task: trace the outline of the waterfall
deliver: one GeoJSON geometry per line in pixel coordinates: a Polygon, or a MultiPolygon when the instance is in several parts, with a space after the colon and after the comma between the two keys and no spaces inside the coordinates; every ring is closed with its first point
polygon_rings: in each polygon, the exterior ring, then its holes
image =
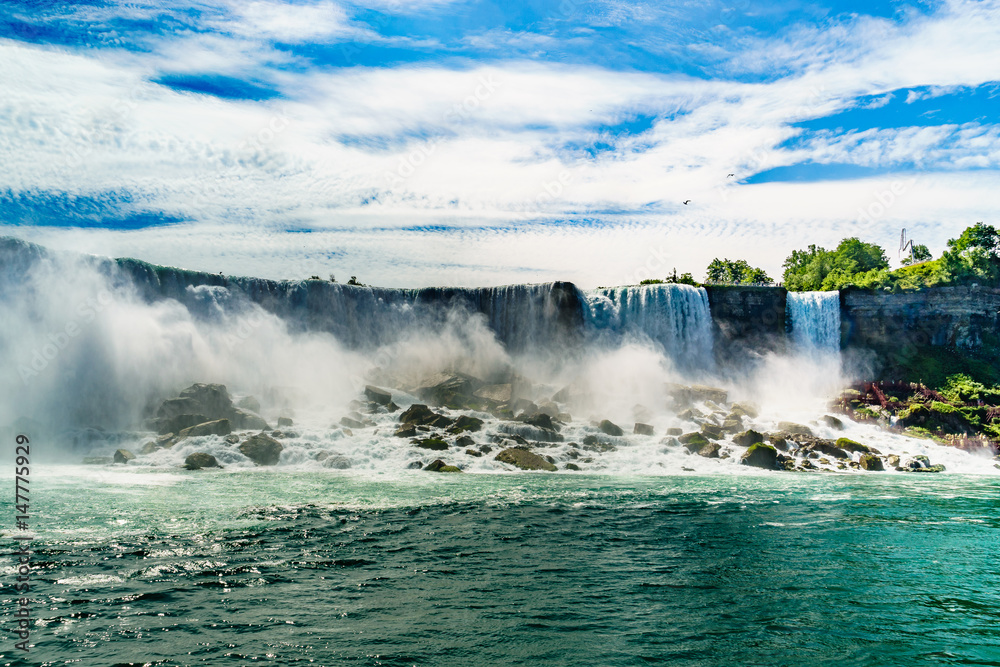
{"type": "Polygon", "coordinates": [[[791,292],[787,294],[786,309],[790,326],[791,338],[796,349],[801,351],[834,353],[839,352],[841,335],[839,291],[820,292],[791,292]]]}
{"type": "Polygon", "coordinates": [[[588,296],[589,314],[588,324],[592,334],[620,339],[629,336],[644,338],[658,345],[681,368],[689,370],[707,370],[713,367],[713,344],[712,323],[707,293],[703,288],[674,284],[649,285],[599,289],[588,296]]]}

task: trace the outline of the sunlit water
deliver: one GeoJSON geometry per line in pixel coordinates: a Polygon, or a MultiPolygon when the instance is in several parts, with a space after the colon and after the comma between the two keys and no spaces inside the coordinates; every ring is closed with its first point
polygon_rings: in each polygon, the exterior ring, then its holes
{"type": "MultiPolygon", "coordinates": [[[[317,664],[322,665],[833,665],[1000,664],[1000,577],[996,563],[1000,517],[1000,480],[989,476],[814,474],[628,476],[337,471],[238,469],[192,472],[173,469],[36,465],[32,472],[35,563],[33,649],[25,658],[15,650],[11,629],[13,566],[3,568],[3,665],[167,665],[317,664]]],[[[8,499],[1,511],[10,518],[15,511],[8,499]]]]}

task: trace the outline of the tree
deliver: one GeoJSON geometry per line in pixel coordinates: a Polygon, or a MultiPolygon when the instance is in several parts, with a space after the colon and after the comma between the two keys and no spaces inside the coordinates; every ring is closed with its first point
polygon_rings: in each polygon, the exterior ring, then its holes
{"type": "Polygon", "coordinates": [[[708,266],[706,272],[708,282],[743,284],[770,284],[774,282],[763,269],[750,266],[746,260],[733,260],[715,258],[708,266]]]}
{"type": "Polygon", "coordinates": [[[783,280],[786,288],[791,291],[831,290],[849,286],[877,287],[888,278],[888,261],[882,248],[875,244],[867,243],[853,237],[842,240],[835,250],[830,251],[812,244],[806,250],[794,250],[783,264],[783,280]]]}
{"type": "Polygon", "coordinates": [[[1000,280],[1000,233],[992,226],[979,222],[965,230],[959,237],[948,241],[949,250],[945,251],[942,257],[942,264],[953,282],[969,282],[979,280],[993,282],[1000,280]]]}
{"type": "Polygon", "coordinates": [[[902,265],[906,266],[908,265],[921,263],[932,259],[932,255],[927,246],[922,244],[920,244],[911,246],[911,255],[908,255],[901,260],[902,265]]]}

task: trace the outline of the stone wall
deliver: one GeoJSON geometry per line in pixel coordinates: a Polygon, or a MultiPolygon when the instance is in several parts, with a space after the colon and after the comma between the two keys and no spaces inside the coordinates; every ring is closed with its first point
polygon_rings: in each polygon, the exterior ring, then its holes
{"type": "Polygon", "coordinates": [[[785,305],[787,291],[783,288],[773,287],[725,286],[706,286],[714,330],[716,359],[724,365],[741,365],[769,351],[784,351],[787,346],[785,305]]]}

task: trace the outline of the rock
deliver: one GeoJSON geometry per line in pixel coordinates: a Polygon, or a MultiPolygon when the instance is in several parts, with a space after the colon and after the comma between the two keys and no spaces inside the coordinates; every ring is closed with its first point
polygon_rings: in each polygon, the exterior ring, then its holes
{"type": "Polygon", "coordinates": [[[456,439],[456,445],[462,447],[471,447],[475,445],[475,440],[468,436],[462,436],[456,439]]]}
{"type": "Polygon", "coordinates": [[[393,402],[389,401],[391,402],[385,406],[386,410],[390,413],[393,413],[401,409],[400,408],[400,407],[393,402]]]}
{"type": "Polygon", "coordinates": [[[756,443],[750,447],[747,451],[741,458],[741,464],[764,469],[775,469],[777,466],[777,452],[775,448],[769,445],[762,443],[756,443]]]}
{"type": "Polygon", "coordinates": [[[723,421],[721,428],[722,432],[728,434],[732,434],[737,433],[743,430],[743,423],[741,418],[730,416],[723,421]]]}
{"type": "Polygon", "coordinates": [[[599,438],[595,435],[586,435],[582,442],[582,448],[589,451],[598,452],[612,452],[617,450],[617,447],[613,444],[599,438]]]}
{"type": "Polygon", "coordinates": [[[518,413],[534,414],[539,411],[538,406],[533,402],[524,398],[518,398],[510,404],[510,408],[513,412],[518,413]]]}
{"type": "Polygon", "coordinates": [[[271,436],[277,439],[290,439],[299,438],[299,433],[292,431],[285,431],[275,430],[271,432],[271,436]]]}
{"type": "Polygon", "coordinates": [[[90,457],[84,457],[81,464],[88,465],[108,465],[113,463],[114,461],[112,457],[94,456],[90,457]]]}
{"type": "Polygon", "coordinates": [[[386,406],[392,402],[392,397],[391,393],[383,389],[370,385],[366,385],[364,392],[365,396],[371,401],[379,405],[386,406]]]}
{"type": "Polygon", "coordinates": [[[484,454],[483,453],[474,449],[468,448],[465,451],[466,454],[470,456],[476,457],[480,457],[484,454]]]}
{"type": "Polygon", "coordinates": [[[210,435],[225,436],[230,434],[232,430],[229,420],[225,419],[221,419],[200,424],[181,430],[178,435],[179,439],[190,437],[208,436],[210,435]]]}
{"type": "Polygon", "coordinates": [[[226,387],[220,384],[209,384],[197,383],[183,390],[177,399],[169,399],[162,404],[157,416],[168,417],[180,414],[194,414],[198,413],[208,415],[210,419],[216,419],[225,418],[234,407],[226,387]]]}
{"type": "Polygon", "coordinates": [[[922,473],[937,473],[944,472],[946,469],[944,465],[939,464],[926,467],[912,469],[911,472],[922,473]]]}
{"type": "Polygon", "coordinates": [[[405,467],[408,469],[422,469],[423,465],[421,461],[417,460],[411,462],[405,467]]]}
{"type": "Polygon", "coordinates": [[[258,465],[267,466],[276,465],[280,459],[280,455],[284,448],[282,444],[267,435],[262,433],[250,437],[239,446],[239,451],[245,456],[258,465]]]}
{"type": "Polygon", "coordinates": [[[221,468],[215,457],[209,454],[200,452],[196,452],[187,456],[184,463],[184,467],[189,470],[197,470],[205,468],[221,468]]]}
{"type": "Polygon", "coordinates": [[[654,429],[651,425],[638,422],[634,424],[633,434],[637,435],[641,435],[650,436],[654,435],[654,429]]]}
{"type": "Polygon", "coordinates": [[[676,427],[671,427],[666,430],[666,435],[671,436],[678,436],[683,433],[683,429],[676,427]]]}
{"type": "Polygon", "coordinates": [[[429,409],[427,405],[421,404],[414,404],[400,415],[400,423],[406,424],[434,426],[441,428],[446,428],[452,424],[452,420],[442,415],[435,413],[429,409]]]}
{"type": "Polygon", "coordinates": [[[755,404],[747,402],[740,402],[732,404],[731,408],[731,412],[740,416],[755,419],[759,416],[759,409],[755,404]]]}
{"type": "Polygon", "coordinates": [[[898,455],[892,454],[887,457],[887,462],[890,467],[895,467],[899,466],[900,459],[898,455]]]}
{"type": "Polygon", "coordinates": [[[352,429],[360,429],[365,427],[364,423],[355,419],[348,417],[342,417],[339,423],[343,426],[352,429]]]}
{"type": "Polygon", "coordinates": [[[162,435],[178,433],[186,428],[211,421],[209,417],[202,414],[181,414],[168,417],[160,418],[155,421],[157,432],[162,435]]]}
{"type": "Polygon", "coordinates": [[[483,384],[480,380],[468,375],[460,373],[439,373],[423,380],[413,393],[417,396],[436,405],[443,405],[455,408],[465,407],[473,396],[474,391],[478,390],[483,384]]]}
{"type": "Polygon", "coordinates": [[[859,459],[859,464],[862,469],[872,471],[880,471],[884,470],[882,460],[876,455],[868,453],[863,453],[859,459]]]}
{"type": "Polygon", "coordinates": [[[870,453],[870,448],[862,444],[847,438],[839,438],[836,442],[836,446],[846,451],[853,452],[870,453]]]}
{"type": "Polygon", "coordinates": [[[258,400],[252,396],[245,396],[236,403],[237,408],[242,408],[258,414],[261,412],[261,406],[258,400]]]}
{"type": "Polygon", "coordinates": [[[719,454],[721,447],[718,443],[713,442],[707,444],[697,451],[697,455],[707,458],[719,458],[719,454]]]}
{"type": "Polygon", "coordinates": [[[322,464],[324,468],[339,469],[349,469],[352,465],[349,459],[342,455],[326,451],[323,451],[316,455],[316,460],[322,464]]]}
{"type": "Polygon", "coordinates": [[[140,450],[140,455],[149,455],[163,448],[162,445],[154,441],[149,441],[144,444],[140,450]]]}
{"type": "Polygon", "coordinates": [[[811,436],[814,434],[809,427],[800,424],[789,422],[779,422],[778,425],[779,430],[792,435],[802,435],[811,436]]]}
{"type": "Polygon", "coordinates": [[[680,442],[689,452],[694,453],[698,451],[706,445],[710,444],[708,440],[700,433],[694,433],[682,434],[678,439],[680,442]]]}
{"type": "Polygon", "coordinates": [[[831,428],[838,430],[843,430],[844,426],[843,421],[831,415],[824,415],[821,419],[822,423],[831,428]]]}
{"type": "Polygon", "coordinates": [[[404,424],[397,428],[394,434],[397,437],[415,437],[417,433],[416,427],[411,423],[407,423],[409,424],[404,424]]]}
{"type": "Polygon", "coordinates": [[[733,442],[737,445],[743,447],[749,447],[755,444],[764,442],[764,438],[762,434],[753,430],[748,430],[733,436],[733,442]]]}
{"type": "Polygon", "coordinates": [[[235,407],[229,414],[229,418],[234,428],[241,430],[266,430],[270,428],[267,422],[259,415],[235,407]]]}
{"type": "Polygon", "coordinates": [[[113,458],[113,462],[116,463],[126,464],[131,461],[137,457],[130,451],[125,449],[119,449],[115,451],[113,458]]]}
{"type": "Polygon", "coordinates": [[[723,432],[721,427],[713,424],[702,424],[701,430],[701,434],[706,438],[714,440],[720,440],[723,436],[723,432]]]}
{"type": "Polygon", "coordinates": [[[831,441],[818,439],[805,447],[810,451],[817,451],[839,459],[846,459],[850,458],[849,454],[845,450],[838,447],[831,441]]]}
{"type": "Polygon", "coordinates": [[[476,432],[480,431],[484,423],[481,419],[472,416],[462,415],[456,419],[452,425],[448,430],[450,433],[457,434],[467,431],[476,432]]]}
{"type": "Polygon", "coordinates": [[[240,440],[239,436],[234,434],[230,434],[225,437],[224,441],[229,444],[237,444],[240,440]]]}
{"type": "Polygon", "coordinates": [[[513,386],[510,382],[505,384],[499,384],[485,385],[474,392],[473,396],[498,405],[506,404],[511,402],[513,386]]]}
{"type": "Polygon", "coordinates": [[[458,467],[445,464],[442,460],[438,459],[424,467],[423,470],[432,472],[451,473],[461,473],[462,471],[458,467]]]}
{"type": "Polygon", "coordinates": [[[537,470],[554,471],[557,469],[555,465],[547,461],[542,457],[520,448],[511,448],[501,451],[495,458],[495,460],[512,465],[524,470],[537,470]]]}
{"type": "Polygon", "coordinates": [[[283,427],[289,427],[293,426],[293,420],[288,417],[279,417],[277,420],[277,426],[279,429],[283,427]]]}
{"type": "Polygon", "coordinates": [[[448,449],[448,443],[442,439],[433,437],[419,440],[414,443],[417,447],[424,449],[436,451],[443,451],[448,449]]]}
{"type": "Polygon", "coordinates": [[[912,470],[929,467],[931,465],[928,457],[924,455],[918,455],[907,461],[904,465],[905,468],[912,470]]]}
{"type": "Polygon", "coordinates": [[[621,428],[609,420],[605,419],[599,423],[598,428],[604,433],[611,436],[623,436],[624,432],[621,428]]]}
{"type": "Polygon", "coordinates": [[[553,423],[551,415],[541,412],[539,412],[525,418],[521,421],[530,425],[550,431],[556,431],[560,430],[558,426],[553,423]]]}
{"type": "Polygon", "coordinates": [[[711,401],[717,404],[725,404],[728,397],[727,391],[717,388],[704,385],[693,385],[688,388],[690,395],[693,400],[702,402],[711,401]]]}
{"type": "Polygon", "coordinates": [[[478,449],[481,453],[486,454],[490,453],[492,452],[492,448],[490,445],[486,444],[481,444],[478,449]]]}
{"type": "Polygon", "coordinates": [[[677,415],[679,419],[686,421],[697,421],[705,416],[702,412],[694,408],[690,408],[685,410],[677,415]]]}
{"type": "Polygon", "coordinates": [[[580,471],[581,469],[577,464],[573,463],[567,463],[564,465],[564,469],[574,471],[580,471]]]}

